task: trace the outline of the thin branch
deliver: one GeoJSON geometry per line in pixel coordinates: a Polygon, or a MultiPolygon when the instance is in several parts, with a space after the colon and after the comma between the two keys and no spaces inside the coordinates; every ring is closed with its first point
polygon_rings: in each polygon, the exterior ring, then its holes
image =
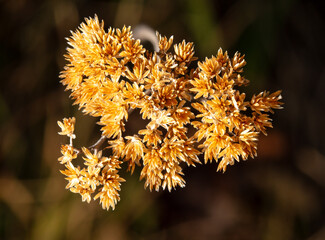
{"type": "Polygon", "coordinates": [[[92,150],[98,150],[103,143],[105,142],[106,138],[106,136],[102,135],[97,142],[90,146],[89,148],[92,150]]]}

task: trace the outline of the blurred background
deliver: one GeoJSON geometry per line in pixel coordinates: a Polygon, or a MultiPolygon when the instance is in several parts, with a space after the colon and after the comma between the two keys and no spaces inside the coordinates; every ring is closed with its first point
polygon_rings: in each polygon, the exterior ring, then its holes
{"type": "Polygon", "coordinates": [[[166,0],[162,1],[144,0],[101,1],[79,0],[0,0],[0,35],[0,239],[207,239],[312,239],[325,239],[325,111],[324,13],[320,1],[294,0],[216,0],[166,0]],[[65,38],[70,36],[70,30],[75,30],[85,17],[92,17],[96,14],[105,21],[105,28],[127,25],[134,27],[140,24],[146,24],[166,36],[174,35],[175,43],[184,40],[194,42],[197,56],[202,60],[215,54],[220,46],[232,56],[237,50],[246,55],[247,64],[244,75],[252,82],[245,90],[249,96],[264,90],[274,91],[283,89],[284,109],[276,111],[274,117],[274,128],[268,131],[268,136],[260,138],[258,157],[228,168],[224,174],[216,172],[216,163],[184,169],[187,187],[170,192],[151,192],[143,188],[144,183],[139,181],[139,169],[131,176],[122,170],[121,174],[127,181],[122,184],[121,199],[114,211],[103,211],[97,200],[89,204],[81,202],[81,197],[65,190],[66,181],[59,171],[62,167],[57,160],[60,154],[60,144],[66,142],[67,138],[57,135],[59,128],[56,122],[64,117],[76,116],[77,146],[90,146],[99,136],[96,119],[82,115],[69,98],[69,93],[65,92],[58,76],[66,63],[63,56],[67,46],[65,38]]]}

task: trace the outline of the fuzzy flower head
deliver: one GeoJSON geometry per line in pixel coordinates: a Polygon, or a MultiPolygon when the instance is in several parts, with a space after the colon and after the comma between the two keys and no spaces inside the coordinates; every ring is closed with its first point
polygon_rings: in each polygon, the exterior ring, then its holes
{"type": "Polygon", "coordinates": [[[173,45],[173,37],[168,38],[157,33],[158,51],[150,52],[143,47],[140,40],[134,38],[130,27],[104,29],[104,23],[96,16],[85,20],[68,40],[69,47],[65,56],[67,63],[60,76],[63,84],[71,93],[71,97],[83,113],[97,118],[101,127],[100,138],[94,145],[79,149],[73,146],[75,117],[67,118],[57,124],[61,129],[60,135],[67,135],[70,139],[70,145],[62,145],[59,161],[65,168],[62,172],[68,181],[67,188],[81,195],[83,202],[98,198],[104,209],[114,208],[119,200],[120,184],[125,180],[118,175],[122,163],[126,162],[127,168],[132,174],[136,167],[141,168],[140,178],[150,190],[171,189],[185,186],[183,170],[184,166],[194,166],[201,163],[216,162],[218,171],[225,171],[230,164],[256,156],[258,139],[261,132],[266,135],[266,129],[272,127],[270,114],[281,107],[281,91],[270,93],[266,91],[248,98],[245,93],[239,91],[237,86],[246,86],[249,82],[243,75],[243,69],[246,64],[244,56],[237,52],[232,58],[220,48],[215,56],[197,62],[193,43],[184,41],[173,45]],[[130,114],[139,113],[139,119],[145,120],[142,128],[132,135],[128,135],[126,128],[130,114]],[[84,166],[76,166],[72,160],[83,155],[84,166]],[[188,133],[190,127],[195,130],[193,134],[188,133]]]}
{"type": "Polygon", "coordinates": [[[60,128],[61,128],[61,132],[58,133],[61,135],[65,135],[74,139],[75,138],[74,131],[74,127],[76,119],[73,117],[71,118],[65,118],[64,117],[63,122],[59,121],[57,122],[60,128]]]}

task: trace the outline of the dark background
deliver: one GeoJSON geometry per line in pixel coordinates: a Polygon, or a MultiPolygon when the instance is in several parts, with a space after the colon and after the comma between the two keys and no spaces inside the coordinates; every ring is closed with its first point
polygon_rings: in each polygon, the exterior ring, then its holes
{"type": "Polygon", "coordinates": [[[269,1],[249,0],[196,1],[175,0],[159,1],[147,0],[121,1],[5,0],[0,0],[0,80],[0,239],[215,239],[325,239],[325,137],[324,95],[325,91],[324,36],[324,13],[320,1],[280,0],[269,1]],[[105,28],[144,23],[166,36],[174,35],[175,43],[184,40],[195,42],[196,56],[201,60],[215,54],[220,46],[232,55],[237,51],[246,55],[247,64],[244,75],[252,82],[245,90],[249,96],[264,90],[283,90],[284,109],[276,111],[274,117],[274,128],[268,131],[268,136],[260,138],[257,158],[235,164],[223,174],[216,171],[216,163],[185,169],[186,188],[170,192],[151,192],[143,189],[143,181],[139,182],[139,169],[131,176],[122,170],[122,176],[128,180],[122,184],[121,199],[114,211],[103,211],[97,201],[88,204],[81,202],[80,196],[65,190],[66,181],[59,171],[62,167],[57,160],[60,154],[60,144],[66,141],[64,137],[56,135],[59,130],[56,122],[64,117],[76,116],[77,145],[90,146],[99,136],[96,119],[82,115],[69,99],[69,95],[60,84],[58,76],[66,62],[63,55],[67,46],[65,38],[70,36],[70,30],[75,30],[85,17],[92,17],[96,14],[105,21],[105,28]]]}

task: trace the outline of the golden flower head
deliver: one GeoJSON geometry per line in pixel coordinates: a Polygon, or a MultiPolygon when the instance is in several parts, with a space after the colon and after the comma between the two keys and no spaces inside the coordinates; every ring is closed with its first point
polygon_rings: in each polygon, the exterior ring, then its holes
{"type": "Polygon", "coordinates": [[[68,182],[67,187],[70,191],[80,194],[83,201],[89,202],[93,199],[98,199],[104,209],[114,209],[119,199],[120,184],[125,180],[119,176],[122,162],[126,162],[129,170],[133,172],[136,166],[141,168],[140,179],[144,179],[146,187],[157,191],[161,188],[171,190],[177,187],[185,187],[183,165],[192,166],[201,162],[200,154],[205,163],[214,161],[218,163],[217,171],[225,171],[227,167],[243,159],[256,156],[259,133],[266,134],[267,128],[272,127],[270,114],[276,109],[281,109],[281,90],[271,93],[264,91],[248,99],[245,93],[240,92],[238,86],[245,86],[250,82],[242,75],[246,64],[244,56],[237,52],[232,58],[220,48],[215,56],[196,62],[194,44],[190,42],[173,43],[173,37],[168,38],[157,33],[158,50],[152,53],[143,47],[140,40],[134,38],[130,27],[104,29],[104,22],[95,17],[86,19],[68,40],[69,47],[65,56],[68,62],[61,74],[62,84],[69,90],[74,101],[84,113],[99,119],[98,123],[101,127],[101,137],[92,147],[83,147],[79,150],[73,146],[75,118],[64,118],[63,122],[57,121],[61,129],[60,135],[67,135],[70,139],[70,144],[61,146],[62,155],[59,160],[66,168],[60,172],[65,175],[68,182]],[[127,135],[125,126],[129,120],[129,115],[135,113],[137,108],[141,118],[146,121],[145,127],[133,135],[127,135]],[[83,155],[83,166],[78,166],[71,160],[83,155]],[[195,130],[194,134],[189,134],[189,126],[193,126],[195,130]]]}
{"type": "Polygon", "coordinates": [[[65,118],[64,117],[63,122],[59,121],[57,122],[60,128],[61,128],[61,132],[58,133],[61,135],[66,135],[74,139],[75,137],[74,133],[74,129],[75,121],[76,121],[75,117],[71,117],[73,118],[65,118]]]}

